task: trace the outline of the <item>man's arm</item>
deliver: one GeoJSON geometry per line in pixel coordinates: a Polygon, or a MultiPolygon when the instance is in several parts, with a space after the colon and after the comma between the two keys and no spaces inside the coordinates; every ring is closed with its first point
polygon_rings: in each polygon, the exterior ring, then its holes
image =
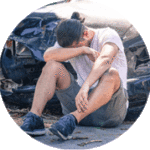
{"type": "Polygon", "coordinates": [[[118,48],[119,49],[116,44],[112,43],[106,43],[103,47],[99,57],[96,60],[88,77],[85,82],[85,84],[89,86],[90,87],[102,76],[105,71],[111,67],[111,65],[115,58],[118,52],[118,48]]]}
{"type": "Polygon", "coordinates": [[[72,58],[76,57],[80,55],[84,55],[85,54],[91,56],[91,59],[97,59],[97,58],[99,55],[99,53],[93,49],[82,46],[83,47],[73,48],[58,48],[52,47],[47,49],[45,52],[43,57],[44,57],[45,62],[48,62],[50,60],[54,60],[60,62],[66,61],[72,58]]]}
{"type": "Polygon", "coordinates": [[[52,48],[48,48],[45,52],[43,57],[44,57],[45,62],[48,62],[50,60],[54,60],[60,62],[62,62],[70,59],[77,56],[84,54],[84,49],[80,48],[60,48],[50,47],[52,48]]]}
{"type": "Polygon", "coordinates": [[[103,47],[99,57],[96,60],[89,75],[84,83],[81,88],[77,96],[76,97],[76,105],[79,112],[84,111],[87,107],[88,109],[88,92],[90,88],[103,74],[106,70],[110,68],[113,61],[114,61],[116,54],[117,56],[118,50],[119,48],[113,43],[106,43],[103,47]]]}

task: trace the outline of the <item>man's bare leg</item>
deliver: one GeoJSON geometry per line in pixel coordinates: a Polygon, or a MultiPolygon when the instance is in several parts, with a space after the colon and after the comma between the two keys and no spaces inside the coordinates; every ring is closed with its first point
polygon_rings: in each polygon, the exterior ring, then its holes
{"type": "Polygon", "coordinates": [[[54,94],[56,89],[65,89],[70,86],[71,80],[69,72],[66,69],[61,63],[54,61],[48,61],[42,71],[42,73],[37,83],[35,91],[33,100],[32,107],[30,111],[35,114],[39,116],[41,116],[43,110],[47,102],[52,98],[54,94]]]}
{"type": "Polygon", "coordinates": [[[118,72],[114,68],[110,68],[109,71],[102,76],[98,85],[91,93],[89,96],[89,98],[88,109],[83,112],[80,112],[80,114],[77,110],[71,113],[72,114],[75,116],[78,122],[78,123],[84,118],[101,107],[110,101],[113,94],[119,89],[120,85],[120,78],[118,72]]]}

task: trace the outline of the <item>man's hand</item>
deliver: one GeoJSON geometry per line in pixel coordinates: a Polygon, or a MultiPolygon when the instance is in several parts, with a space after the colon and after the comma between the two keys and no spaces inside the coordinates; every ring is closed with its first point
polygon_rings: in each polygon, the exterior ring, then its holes
{"type": "Polygon", "coordinates": [[[77,109],[79,113],[82,112],[83,112],[88,109],[88,98],[89,86],[88,86],[84,84],[81,88],[75,99],[77,109]]]}
{"type": "Polygon", "coordinates": [[[99,57],[100,53],[93,49],[88,47],[83,46],[84,50],[84,52],[88,57],[91,61],[95,62],[98,57],[99,57]]]}

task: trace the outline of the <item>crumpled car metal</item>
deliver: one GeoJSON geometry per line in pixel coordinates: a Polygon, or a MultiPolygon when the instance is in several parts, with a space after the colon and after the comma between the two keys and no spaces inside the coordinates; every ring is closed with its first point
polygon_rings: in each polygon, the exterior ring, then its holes
{"type": "MultiPolygon", "coordinates": [[[[144,42],[137,30],[126,20],[118,17],[115,18],[113,13],[110,14],[104,12],[106,11],[102,6],[101,12],[103,12],[98,14],[100,8],[96,6],[95,2],[89,3],[91,2],[84,0],[72,3],[67,3],[64,1],[57,3],[48,5],[32,13],[20,22],[11,34],[8,39],[4,47],[1,57],[1,84],[0,88],[1,92],[4,102],[16,104],[22,107],[31,106],[36,83],[41,73],[42,69],[45,64],[43,57],[45,50],[49,47],[53,46],[56,40],[55,29],[60,20],[70,18],[72,13],[75,11],[78,11],[82,17],[85,17],[85,24],[89,27],[97,28],[110,27],[116,30],[120,36],[122,40],[124,45],[128,63],[128,85],[129,103],[129,107],[127,115],[126,120],[136,120],[145,106],[149,94],[150,86],[150,61],[148,52],[144,42]],[[94,8],[94,11],[86,9],[84,8],[94,8]],[[101,15],[105,13],[105,16],[101,15]],[[68,10],[66,14],[66,10],[68,10]]],[[[55,94],[53,100],[49,101],[46,107],[48,108],[59,107],[61,110],[61,106],[55,94]]],[[[69,63],[63,63],[66,67],[76,78],[76,74],[72,67],[69,63]]]]}

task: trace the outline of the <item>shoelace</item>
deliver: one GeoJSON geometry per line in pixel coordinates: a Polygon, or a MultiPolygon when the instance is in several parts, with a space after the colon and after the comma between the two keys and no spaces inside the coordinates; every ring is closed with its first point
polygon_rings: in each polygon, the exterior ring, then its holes
{"type": "Polygon", "coordinates": [[[24,120],[24,125],[28,124],[28,122],[36,123],[35,122],[35,117],[33,116],[26,116],[26,118],[24,120]]]}

